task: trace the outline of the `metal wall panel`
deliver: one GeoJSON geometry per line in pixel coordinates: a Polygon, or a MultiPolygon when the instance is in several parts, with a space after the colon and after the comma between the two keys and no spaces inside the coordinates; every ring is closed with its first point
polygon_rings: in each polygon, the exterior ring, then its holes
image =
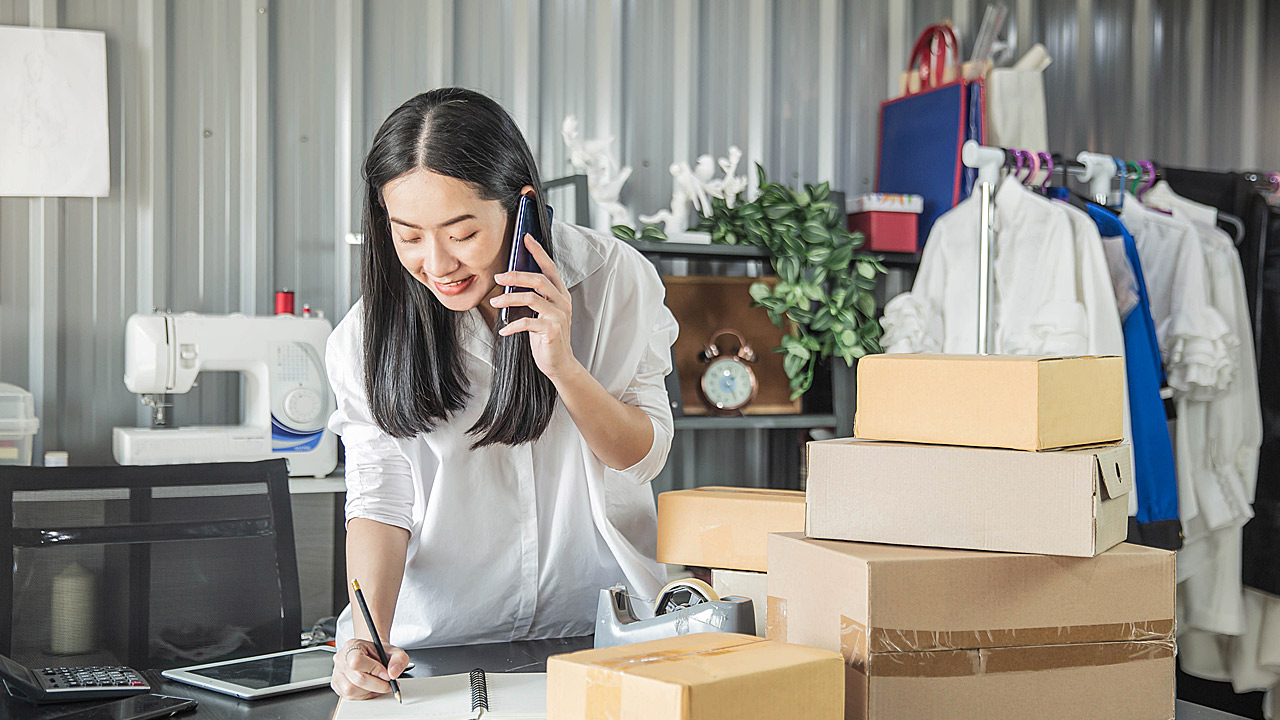
{"type": "MultiPolygon", "coordinates": [[[[288,287],[336,321],[359,290],[351,278],[359,259],[341,236],[359,228],[359,161],[385,115],[414,93],[458,83],[490,93],[514,113],[547,178],[570,172],[560,133],[563,116],[576,114],[585,138],[613,135],[622,162],[635,169],[622,199],[644,214],[669,204],[671,162],[742,147],[744,173],[760,160],[773,178],[791,182],[832,181],[834,188],[857,193],[874,185],[878,106],[896,84],[914,37],[925,24],[952,17],[967,49],[982,18],[985,0],[297,0],[0,0],[0,23],[22,25],[37,21],[108,32],[112,191],[110,198],[42,201],[0,198],[0,380],[35,388],[47,404],[40,441],[70,450],[76,463],[110,461],[110,427],[146,418],[121,383],[124,318],[139,309],[266,312],[274,289],[288,287]]],[[[1265,140],[1280,133],[1280,84],[1268,71],[1280,50],[1261,40],[1280,33],[1280,11],[1263,0],[1080,0],[1046,3],[1012,0],[1008,27],[1022,49],[1043,41],[1055,60],[1045,75],[1052,147],[1066,153],[1086,149],[1213,167],[1280,168],[1280,149],[1265,140]]],[[[768,482],[736,448],[748,435],[699,432],[674,450],[671,463],[687,475],[719,464],[722,474],[768,482]]],[[[213,376],[179,403],[179,422],[233,421],[238,411],[237,383],[213,376]]]]}

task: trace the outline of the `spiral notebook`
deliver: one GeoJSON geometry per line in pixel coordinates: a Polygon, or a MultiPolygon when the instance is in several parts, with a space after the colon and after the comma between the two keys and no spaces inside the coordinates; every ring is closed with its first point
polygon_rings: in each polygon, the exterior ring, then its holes
{"type": "Polygon", "coordinates": [[[399,680],[404,702],[400,703],[390,694],[363,701],[340,700],[332,720],[395,720],[401,718],[408,720],[545,720],[547,679],[546,673],[486,673],[482,670],[475,670],[470,673],[424,678],[403,678],[399,680]]]}

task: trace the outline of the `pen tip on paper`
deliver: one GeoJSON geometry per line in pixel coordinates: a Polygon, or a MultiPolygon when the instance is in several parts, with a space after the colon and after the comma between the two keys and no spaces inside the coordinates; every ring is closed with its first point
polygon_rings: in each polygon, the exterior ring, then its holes
{"type": "Polygon", "coordinates": [[[397,700],[400,704],[403,704],[402,694],[398,689],[394,694],[397,700]]]}

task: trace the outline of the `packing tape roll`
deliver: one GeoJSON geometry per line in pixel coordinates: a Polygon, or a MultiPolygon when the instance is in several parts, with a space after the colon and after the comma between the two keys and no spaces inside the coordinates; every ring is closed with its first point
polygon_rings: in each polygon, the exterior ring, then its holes
{"type": "Polygon", "coordinates": [[[721,599],[718,593],[706,582],[696,578],[684,578],[669,582],[659,594],[655,604],[655,615],[662,615],[683,607],[688,607],[706,602],[715,602],[721,599]]]}

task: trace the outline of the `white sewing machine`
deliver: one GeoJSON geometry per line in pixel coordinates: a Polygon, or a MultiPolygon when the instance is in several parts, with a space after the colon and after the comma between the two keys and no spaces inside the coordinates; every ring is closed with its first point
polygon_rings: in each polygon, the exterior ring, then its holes
{"type": "Polygon", "coordinates": [[[286,458],[291,476],[326,477],[336,466],[336,438],[324,427],[335,405],[323,365],[324,346],[332,328],[327,320],[283,315],[264,317],[161,313],[131,315],[126,326],[125,387],[141,396],[142,403],[152,408],[152,426],[147,428],[117,427],[113,429],[113,456],[122,465],[249,461],[286,458]],[[190,392],[201,371],[235,371],[244,374],[243,425],[170,427],[167,395],[190,392]]]}

